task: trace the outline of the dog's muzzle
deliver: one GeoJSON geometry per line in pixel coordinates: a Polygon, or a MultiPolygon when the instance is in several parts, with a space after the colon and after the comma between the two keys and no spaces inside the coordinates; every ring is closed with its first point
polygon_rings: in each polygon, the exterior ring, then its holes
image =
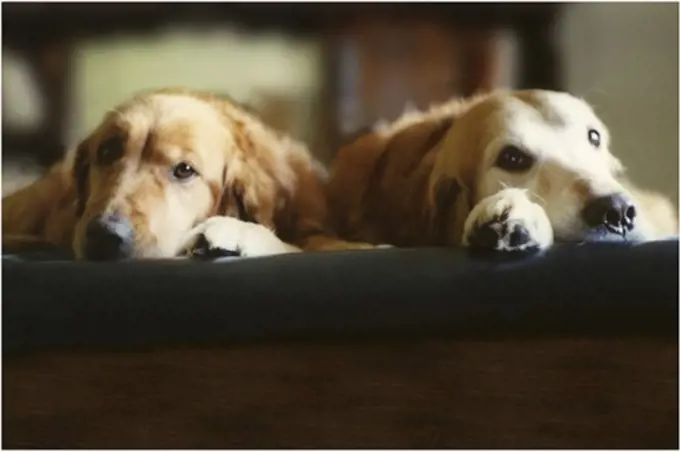
{"type": "Polygon", "coordinates": [[[102,261],[105,260],[116,260],[128,258],[132,255],[135,235],[134,230],[130,222],[126,218],[113,214],[105,214],[92,219],[86,229],[84,257],[88,260],[102,261]]]}

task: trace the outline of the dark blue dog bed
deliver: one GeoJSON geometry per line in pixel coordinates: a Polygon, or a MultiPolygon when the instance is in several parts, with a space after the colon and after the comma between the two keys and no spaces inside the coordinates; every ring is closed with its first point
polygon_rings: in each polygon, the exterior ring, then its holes
{"type": "Polygon", "coordinates": [[[365,336],[430,334],[467,335],[590,333],[594,334],[637,333],[658,334],[677,330],[678,304],[678,243],[677,239],[636,245],[605,244],[556,247],[542,255],[521,259],[473,257],[461,251],[442,249],[385,249],[372,251],[298,254],[263,258],[225,259],[211,263],[196,261],[142,261],[119,263],[93,263],[68,261],[68,256],[37,252],[3,258],[3,304],[4,350],[51,347],[129,346],[174,343],[207,343],[300,337],[365,336]]]}

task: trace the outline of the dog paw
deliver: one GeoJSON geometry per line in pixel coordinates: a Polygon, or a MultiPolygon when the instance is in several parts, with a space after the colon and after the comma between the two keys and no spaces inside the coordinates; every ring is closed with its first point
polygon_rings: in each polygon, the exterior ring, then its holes
{"type": "Polygon", "coordinates": [[[553,242],[553,231],[549,220],[543,208],[530,200],[526,191],[519,189],[507,189],[484,199],[473,208],[465,223],[463,239],[463,245],[474,249],[490,251],[507,252],[534,252],[549,248],[553,242]]]}
{"type": "Polygon", "coordinates": [[[232,217],[220,216],[214,216],[200,224],[189,232],[183,248],[185,253],[191,256],[208,259],[231,256],[252,257],[285,253],[289,251],[286,245],[276,236],[274,232],[262,225],[243,221],[232,217]]]}

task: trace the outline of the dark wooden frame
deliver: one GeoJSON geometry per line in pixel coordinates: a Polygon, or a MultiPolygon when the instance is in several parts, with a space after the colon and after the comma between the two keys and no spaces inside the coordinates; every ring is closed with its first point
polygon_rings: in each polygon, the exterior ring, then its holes
{"type": "Polygon", "coordinates": [[[3,447],[8,448],[438,448],[470,448],[673,449],[678,447],[678,337],[583,337],[520,337],[425,339],[291,343],[125,350],[51,351],[3,357],[3,447]]]}
{"type": "MultiPolygon", "coordinates": [[[[508,27],[518,34],[520,45],[520,87],[560,89],[559,58],[551,31],[560,9],[560,4],[488,4],[464,3],[442,4],[361,4],[337,3],[310,4],[198,3],[94,3],[3,3],[3,46],[25,54],[37,77],[39,89],[47,101],[47,118],[45,128],[26,134],[3,128],[4,148],[37,156],[42,163],[48,164],[61,157],[64,147],[62,132],[68,96],[69,57],[72,41],[83,38],[95,38],[117,33],[151,33],[161,26],[172,24],[201,25],[231,23],[251,29],[276,28],[291,34],[320,34],[328,37],[340,26],[367,15],[389,18],[418,17],[432,17],[469,27],[508,27]]],[[[324,122],[331,136],[324,140],[332,146],[338,141],[335,113],[336,97],[333,87],[337,62],[331,50],[326,67],[326,91],[323,97],[324,122]]]]}

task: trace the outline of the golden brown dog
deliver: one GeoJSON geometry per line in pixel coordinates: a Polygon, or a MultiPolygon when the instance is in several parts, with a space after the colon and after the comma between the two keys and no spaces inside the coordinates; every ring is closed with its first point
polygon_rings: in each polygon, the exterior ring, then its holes
{"type": "Polygon", "coordinates": [[[77,257],[95,260],[127,258],[164,258],[178,256],[197,248],[219,248],[250,257],[303,250],[343,249],[363,246],[333,239],[325,225],[326,207],[323,191],[326,174],[303,145],[270,129],[253,115],[232,102],[208,94],[179,89],[168,89],[141,94],[109,112],[98,127],[72,152],[35,183],[3,199],[3,246],[41,241],[73,249],[77,257]]]}
{"type": "Polygon", "coordinates": [[[408,113],[390,125],[378,127],[339,150],[329,184],[329,205],[337,231],[343,238],[402,246],[468,245],[489,250],[511,251],[545,249],[555,240],[577,242],[593,240],[649,240],[677,233],[677,214],[670,202],[657,194],[636,189],[624,177],[622,164],[609,152],[610,138],[607,129],[586,102],[565,93],[534,90],[490,93],[468,100],[449,102],[426,111],[408,113]]]}

